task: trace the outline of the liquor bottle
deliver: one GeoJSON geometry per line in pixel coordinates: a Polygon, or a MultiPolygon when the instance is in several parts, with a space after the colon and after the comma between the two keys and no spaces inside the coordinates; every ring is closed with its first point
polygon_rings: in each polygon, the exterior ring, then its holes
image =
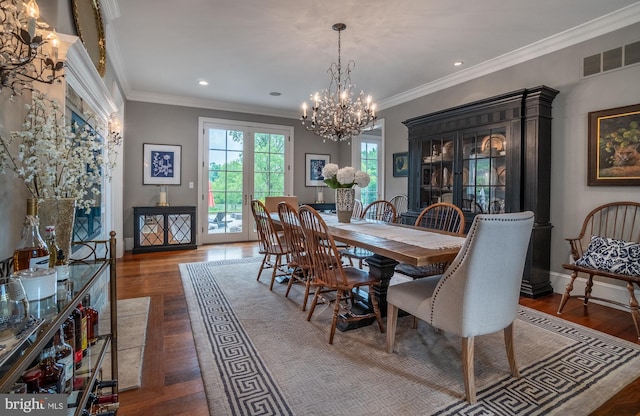
{"type": "Polygon", "coordinates": [[[64,335],[63,328],[61,327],[54,335],[54,344],[55,358],[58,363],[64,366],[65,370],[65,374],[63,386],[63,393],[70,394],[73,389],[73,382],[75,370],[74,365],[74,360],[73,349],[69,344],[64,341],[64,335]]]}
{"type": "Polygon", "coordinates": [[[34,268],[49,268],[49,264],[50,254],[45,243],[40,234],[39,229],[39,219],[37,215],[37,199],[31,198],[27,200],[27,216],[26,214],[22,234],[22,238],[14,253],[14,266],[13,271],[16,272],[20,270],[34,268]]]}
{"type": "Polygon", "coordinates": [[[78,369],[81,367],[83,354],[82,343],[82,320],[83,316],[81,311],[76,307],[72,312],[72,316],[74,320],[74,337],[75,341],[74,348],[74,358],[75,368],[78,369]]]}
{"type": "Polygon", "coordinates": [[[89,345],[94,345],[97,341],[99,333],[99,312],[95,308],[91,306],[90,301],[90,296],[88,293],[83,300],[83,303],[85,310],[87,318],[87,340],[89,345]]]}
{"type": "MultiPolygon", "coordinates": [[[[75,353],[75,325],[73,315],[69,315],[66,319],[62,324],[63,336],[64,342],[70,345],[75,353]]],[[[74,360],[75,363],[75,357],[74,360]]]]}
{"type": "Polygon", "coordinates": [[[62,394],[64,390],[65,369],[62,365],[57,363],[55,357],[55,351],[54,347],[49,347],[42,350],[39,367],[42,372],[40,380],[41,387],[45,388],[49,388],[59,394],[62,394]]]}
{"type": "MultiPolygon", "coordinates": [[[[81,312],[81,323],[80,334],[81,338],[82,356],[86,356],[87,352],[88,344],[87,335],[88,331],[87,318],[86,311],[81,302],[75,307],[81,312]]],[[[76,330],[76,335],[78,332],[76,330]]]]}
{"type": "Polygon", "coordinates": [[[49,268],[54,268],[58,263],[58,254],[61,250],[58,245],[56,239],[55,226],[51,225],[45,226],[45,240],[50,255],[49,262],[49,268]]]}

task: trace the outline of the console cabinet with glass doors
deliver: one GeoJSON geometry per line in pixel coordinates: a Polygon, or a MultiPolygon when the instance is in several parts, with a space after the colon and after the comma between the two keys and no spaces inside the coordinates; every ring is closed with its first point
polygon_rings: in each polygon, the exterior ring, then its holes
{"type": "Polygon", "coordinates": [[[549,276],[551,226],[550,221],[550,190],[551,104],[558,91],[545,86],[519,90],[445,110],[410,119],[403,122],[407,127],[409,144],[408,211],[403,217],[403,223],[413,224],[423,208],[436,202],[450,202],[460,207],[464,213],[467,231],[475,217],[479,213],[493,214],[531,210],[535,215],[535,223],[521,288],[522,294],[533,298],[552,293],[549,276]]]}
{"type": "MultiPolygon", "coordinates": [[[[82,302],[87,294],[91,295],[91,305],[99,310],[99,327],[100,333],[95,343],[87,347],[87,352],[82,359],[81,366],[75,370],[75,376],[72,393],[68,397],[68,414],[81,415],[89,402],[90,396],[98,379],[117,378],[118,370],[117,340],[116,259],[116,245],[115,232],[111,231],[109,240],[98,240],[73,243],[74,250],[69,266],[68,294],[64,299],[56,297],[53,307],[48,299],[45,314],[43,301],[30,301],[31,316],[26,324],[26,328],[4,344],[11,344],[8,348],[0,350],[0,393],[6,394],[12,391],[16,383],[20,381],[23,374],[37,362],[43,350],[61,327],[66,318],[71,315],[76,305],[82,302]],[[111,365],[107,368],[103,368],[103,360],[109,353],[111,365]]],[[[12,273],[12,258],[0,262],[0,279],[6,279],[12,273]]],[[[112,393],[117,393],[117,385],[112,388],[112,393]]]]}

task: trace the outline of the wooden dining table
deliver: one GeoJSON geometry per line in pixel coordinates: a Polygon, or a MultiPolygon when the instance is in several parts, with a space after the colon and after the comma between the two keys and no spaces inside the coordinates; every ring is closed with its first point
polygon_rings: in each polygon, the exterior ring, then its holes
{"type": "MultiPolygon", "coordinates": [[[[453,233],[393,223],[361,219],[352,219],[350,223],[340,223],[336,214],[320,213],[327,226],[330,233],[335,240],[349,245],[370,251],[373,255],[366,259],[370,274],[381,282],[373,288],[381,311],[385,315],[387,308],[386,296],[390,281],[394,274],[395,266],[399,263],[407,263],[414,266],[424,266],[435,263],[449,262],[453,260],[464,242],[465,238],[453,233]]],[[[272,218],[276,224],[280,224],[280,217],[276,214],[271,214],[272,218]]],[[[368,296],[362,293],[360,297],[366,304],[368,296]]]]}

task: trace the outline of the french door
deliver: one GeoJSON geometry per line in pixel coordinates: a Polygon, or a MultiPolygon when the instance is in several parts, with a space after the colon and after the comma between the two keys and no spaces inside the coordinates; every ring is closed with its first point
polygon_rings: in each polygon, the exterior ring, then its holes
{"type": "Polygon", "coordinates": [[[227,242],[248,241],[257,239],[250,204],[251,199],[262,199],[270,195],[292,195],[293,187],[291,160],[293,128],[285,126],[279,126],[205,118],[200,118],[200,148],[201,168],[199,188],[201,194],[198,206],[198,219],[200,226],[199,244],[227,242]]]}
{"type": "Polygon", "coordinates": [[[384,171],[382,162],[384,159],[383,148],[384,150],[384,132],[383,125],[378,125],[371,131],[363,133],[352,141],[352,160],[353,166],[357,169],[368,173],[371,179],[370,183],[366,188],[362,189],[355,187],[356,191],[356,198],[361,200],[364,207],[375,201],[384,197],[383,193],[384,185],[384,171]]]}

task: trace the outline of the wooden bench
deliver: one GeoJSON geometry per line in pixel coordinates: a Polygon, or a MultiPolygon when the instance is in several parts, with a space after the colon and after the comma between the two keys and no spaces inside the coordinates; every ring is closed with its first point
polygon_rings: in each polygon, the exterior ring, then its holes
{"type": "MultiPolygon", "coordinates": [[[[640,315],[638,302],[634,294],[634,284],[640,288],[640,275],[623,274],[572,263],[573,264],[563,264],[562,267],[572,271],[571,278],[562,297],[558,311],[559,315],[567,302],[571,297],[584,299],[584,306],[587,306],[589,299],[594,299],[622,306],[629,308],[634,322],[638,337],[640,339],[640,315]],[[612,300],[595,297],[591,295],[594,275],[625,281],[630,298],[628,305],[612,300]],[[580,272],[588,275],[584,296],[571,296],[575,279],[580,272]]],[[[579,236],[575,238],[566,238],[571,247],[571,255],[574,261],[579,261],[587,251],[593,236],[603,237],[633,243],[640,243],[640,203],[632,202],[615,202],[602,205],[594,209],[586,216],[579,236]]]]}

